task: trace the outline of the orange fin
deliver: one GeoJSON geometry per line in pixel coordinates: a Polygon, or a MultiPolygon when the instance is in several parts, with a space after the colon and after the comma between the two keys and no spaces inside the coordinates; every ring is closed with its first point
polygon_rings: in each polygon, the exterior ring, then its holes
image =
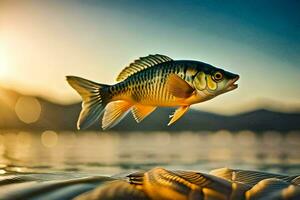
{"type": "Polygon", "coordinates": [[[181,107],[180,107],[175,111],[173,115],[170,116],[170,119],[172,116],[172,118],[168,124],[168,126],[169,126],[175,122],[186,113],[189,108],[189,106],[183,106],[181,107]]]}
{"type": "Polygon", "coordinates": [[[191,96],[194,91],[194,87],[193,89],[187,82],[177,75],[175,74],[170,74],[167,79],[167,84],[166,84],[170,93],[174,96],[180,98],[187,98],[191,96]]]}
{"type": "Polygon", "coordinates": [[[132,106],[132,104],[126,101],[116,101],[108,104],[105,111],[102,121],[102,126],[103,130],[111,128],[119,123],[126,115],[130,110],[130,109],[132,106]]]}
{"type": "Polygon", "coordinates": [[[132,108],[132,113],[137,123],[139,123],[146,117],[153,112],[156,108],[157,107],[149,106],[139,105],[141,104],[137,105],[134,105],[133,110],[132,108]]]}

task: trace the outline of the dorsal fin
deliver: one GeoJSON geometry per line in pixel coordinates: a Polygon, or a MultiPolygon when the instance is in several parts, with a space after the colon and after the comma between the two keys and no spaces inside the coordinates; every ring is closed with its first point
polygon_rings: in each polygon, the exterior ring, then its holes
{"type": "Polygon", "coordinates": [[[158,54],[154,54],[156,55],[151,55],[144,57],[140,57],[140,58],[136,60],[128,66],[123,69],[118,76],[116,80],[118,81],[122,81],[129,77],[130,76],[142,70],[164,62],[172,61],[172,59],[167,56],[158,54]]]}

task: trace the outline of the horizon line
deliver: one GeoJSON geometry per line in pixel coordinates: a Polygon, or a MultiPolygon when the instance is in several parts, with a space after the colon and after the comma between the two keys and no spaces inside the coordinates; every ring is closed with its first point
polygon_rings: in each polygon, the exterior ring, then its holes
{"type": "MultiPolygon", "coordinates": [[[[193,110],[211,113],[226,116],[232,116],[236,115],[250,112],[258,110],[267,110],[275,112],[290,113],[299,113],[300,111],[300,103],[297,103],[289,104],[267,98],[260,98],[249,102],[238,105],[238,111],[233,111],[232,113],[216,112],[212,110],[207,109],[203,109],[192,107],[190,108],[193,110]]],[[[49,98],[45,95],[30,93],[26,92],[22,92],[19,90],[1,85],[0,86],[0,90],[4,90],[17,93],[18,94],[22,96],[24,96],[36,98],[44,100],[57,105],[67,106],[71,105],[80,104],[82,100],[74,100],[69,102],[65,102],[49,98]]]]}

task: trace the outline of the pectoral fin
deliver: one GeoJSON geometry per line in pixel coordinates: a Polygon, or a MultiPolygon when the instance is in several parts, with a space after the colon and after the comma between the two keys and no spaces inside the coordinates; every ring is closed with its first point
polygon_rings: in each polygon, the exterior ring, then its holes
{"type": "Polygon", "coordinates": [[[157,107],[149,106],[139,105],[135,105],[132,110],[132,113],[137,123],[141,122],[143,119],[153,112],[156,108],[157,107]]]}
{"type": "Polygon", "coordinates": [[[181,107],[180,107],[175,111],[173,115],[169,116],[171,117],[172,117],[172,118],[168,124],[168,126],[169,126],[175,122],[186,113],[189,107],[190,106],[183,106],[181,107]]]}
{"type": "Polygon", "coordinates": [[[177,75],[175,74],[170,74],[167,79],[167,82],[166,86],[167,86],[170,93],[176,97],[181,98],[187,98],[191,96],[194,91],[194,87],[193,89],[187,82],[177,75]]]}
{"type": "Polygon", "coordinates": [[[126,115],[130,110],[130,109],[132,106],[132,104],[126,101],[116,101],[108,104],[105,111],[102,121],[102,126],[103,130],[110,128],[111,128],[120,122],[126,115]]]}

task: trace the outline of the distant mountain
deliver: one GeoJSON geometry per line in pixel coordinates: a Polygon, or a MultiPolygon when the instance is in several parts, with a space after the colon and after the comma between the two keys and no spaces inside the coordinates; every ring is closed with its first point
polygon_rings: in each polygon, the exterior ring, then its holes
{"type": "MultiPolygon", "coordinates": [[[[159,108],[142,122],[138,125],[130,114],[118,125],[111,130],[116,131],[139,131],[143,132],[154,131],[169,131],[173,132],[182,131],[214,131],[222,129],[233,131],[246,130],[259,131],[267,131],[271,130],[285,132],[295,130],[300,130],[300,113],[285,113],[272,111],[264,109],[256,110],[231,116],[227,116],[194,110],[191,109],[185,116],[173,125],[169,127],[166,125],[168,122],[168,116],[175,110],[171,108],[159,108]]],[[[54,103],[38,97],[34,97],[40,102],[41,108],[40,118],[36,122],[29,124],[22,122],[15,113],[15,105],[19,97],[25,96],[16,92],[0,88],[0,129],[42,130],[76,130],[76,123],[81,107],[80,103],[68,105],[62,105],[54,103]]],[[[94,130],[101,131],[100,122],[97,122],[87,130],[94,130]]]]}

